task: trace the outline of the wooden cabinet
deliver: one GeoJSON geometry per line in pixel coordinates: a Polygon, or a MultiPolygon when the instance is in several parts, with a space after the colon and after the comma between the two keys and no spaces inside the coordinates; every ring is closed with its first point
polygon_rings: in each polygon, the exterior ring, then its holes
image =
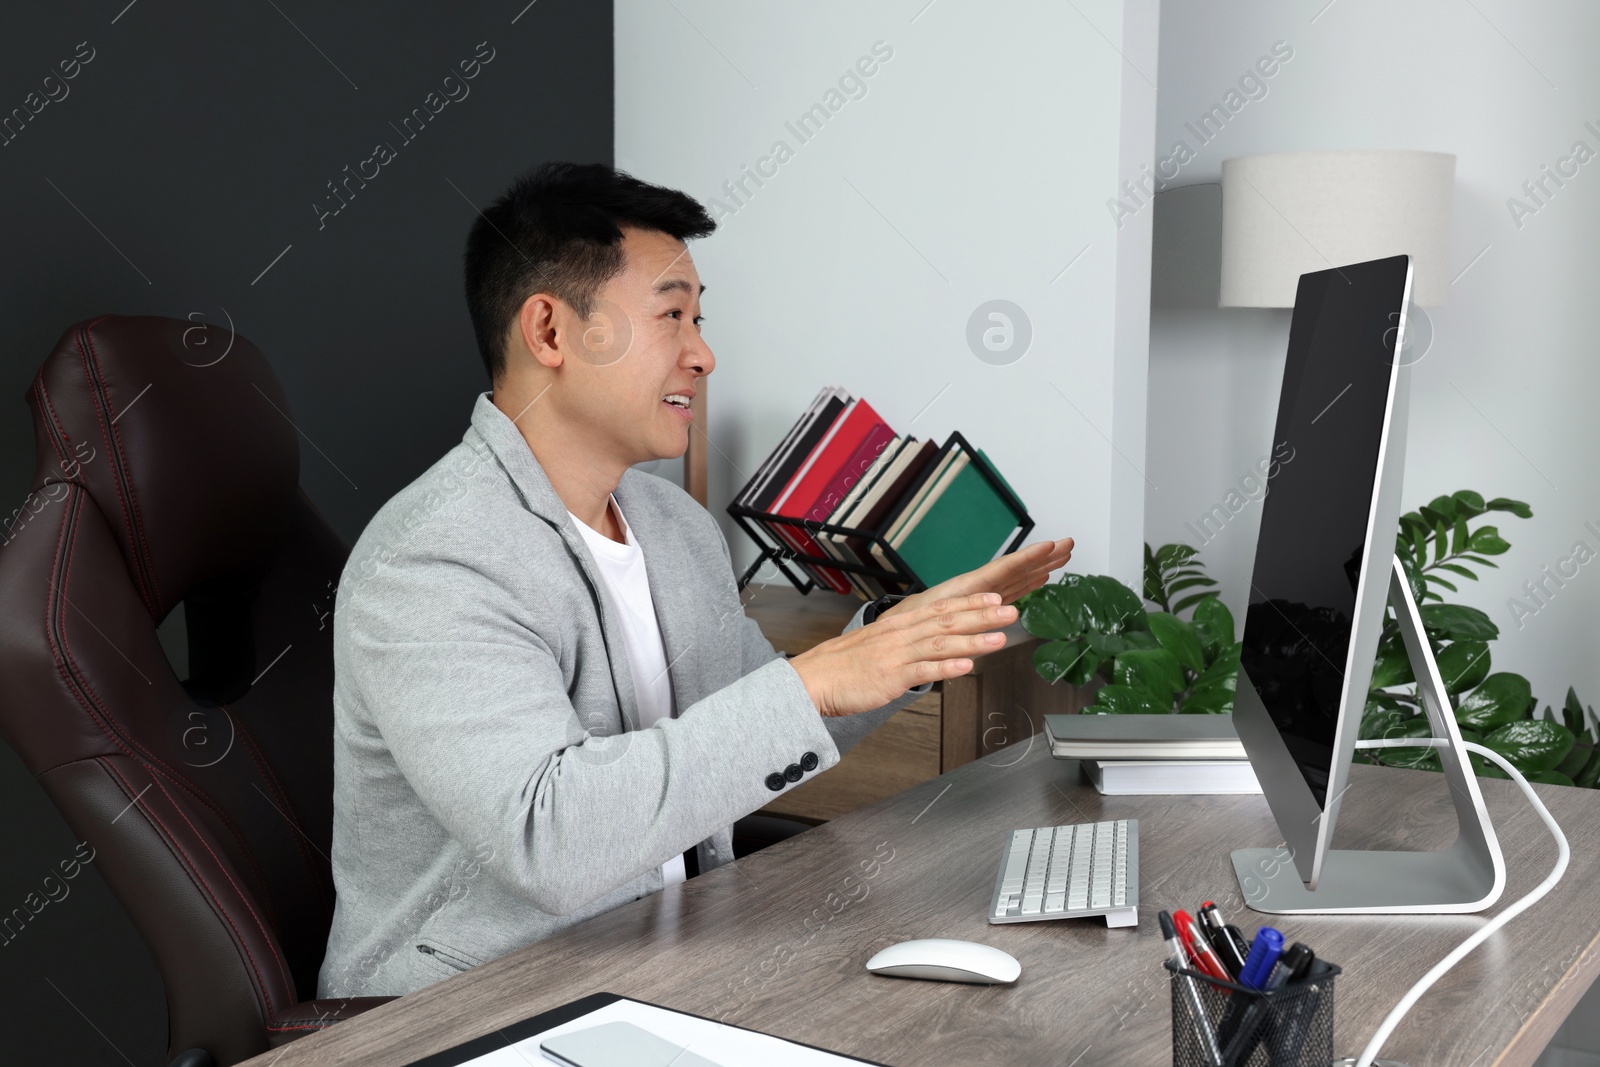
{"type": "MultiPolygon", "coordinates": [[[[1011,747],[1029,747],[1042,742],[1042,714],[1077,712],[1093,700],[1093,690],[1046,682],[1032,667],[1033,652],[1039,642],[1017,624],[1006,629],[1008,643],[1002,650],[976,659],[973,673],[935,684],[934,689],[867,736],[833,768],[778,798],[761,811],[818,823],[888,797],[977,758],[1011,747]]],[[[776,649],[796,655],[838,634],[860,606],[860,601],[824,591],[803,595],[789,586],[751,584],[745,591],[745,613],[757,622],[776,649]]]]}

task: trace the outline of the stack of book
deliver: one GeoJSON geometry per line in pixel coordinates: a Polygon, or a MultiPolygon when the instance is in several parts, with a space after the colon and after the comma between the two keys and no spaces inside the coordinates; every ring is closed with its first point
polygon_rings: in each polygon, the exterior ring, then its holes
{"type": "Polygon", "coordinates": [[[727,508],[763,552],[739,583],[741,588],[767,558],[773,558],[802,592],[814,585],[867,599],[926,587],[978,567],[1018,545],[1033,525],[1019,500],[982,450],[973,450],[959,433],[952,433],[943,446],[895,432],[867,401],[834,386],[824,388],[727,508]],[[805,585],[783,565],[792,560],[811,580],[805,585]]]}
{"type": "Polygon", "coordinates": [[[1125,715],[1085,714],[1044,716],[1046,735],[1055,758],[1082,760],[1085,772],[1102,795],[1234,794],[1261,793],[1261,787],[1228,715],[1125,715]]]}

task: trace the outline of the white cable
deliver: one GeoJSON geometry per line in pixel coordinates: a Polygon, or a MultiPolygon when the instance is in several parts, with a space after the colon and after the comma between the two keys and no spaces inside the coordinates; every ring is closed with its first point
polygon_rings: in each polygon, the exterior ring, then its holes
{"type": "MultiPolygon", "coordinates": [[[[1354,1067],[1371,1067],[1378,1052],[1401,1020],[1429,988],[1458,962],[1507,923],[1543,897],[1559,882],[1569,864],[1570,850],[1565,835],[1523,775],[1500,754],[1480,744],[1463,741],[1460,748],[1482,755],[1495,763],[1516,782],[1528,798],[1556,841],[1558,848],[1558,858],[1550,874],[1536,887],[1483,926],[1442,959],[1409,990],[1384,1020],[1355,1063],[1354,1067]]],[[[1449,747],[1450,741],[1441,738],[1397,739],[1357,741],[1356,748],[1449,747]]]]}

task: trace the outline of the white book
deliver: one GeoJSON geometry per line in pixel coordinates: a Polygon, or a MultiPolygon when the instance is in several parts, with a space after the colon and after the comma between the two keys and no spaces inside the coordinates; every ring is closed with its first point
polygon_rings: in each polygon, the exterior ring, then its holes
{"type": "Polygon", "coordinates": [[[1170,760],[1085,760],[1082,765],[1099,792],[1105,795],[1166,795],[1259,794],[1263,792],[1249,760],[1170,760]]]}

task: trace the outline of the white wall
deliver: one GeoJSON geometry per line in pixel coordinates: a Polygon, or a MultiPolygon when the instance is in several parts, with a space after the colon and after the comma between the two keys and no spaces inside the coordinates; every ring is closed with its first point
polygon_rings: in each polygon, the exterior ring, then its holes
{"type": "MultiPolygon", "coordinates": [[[[1167,5],[1162,12],[1157,157],[1165,157],[1179,138],[1198,144],[1184,124],[1212,107],[1277,40],[1286,41],[1295,54],[1179,174],[1171,187],[1219,181],[1222,159],[1262,152],[1330,148],[1411,148],[1458,155],[1452,238],[1453,283],[1448,306],[1429,310],[1436,337],[1413,373],[1405,507],[1463,488],[1528,501],[1535,518],[1500,523],[1513,548],[1482,583],[1465,582],[1462,599],[1487,611],[1503,629],[1494,667],[1525,673],[1542,700],[1558,704],[1570,684],[1588,701],[1600,703],[1600,661],[1594,650],[1600,594],[1600,559],[1587,565],[1521,628],[1507,601],[1583,542],[1600,553],[1600,489],[1595,463],[1595,406],[1600,397],[1600,299],[1600,161],[1587,163],[1533,215],[1514,222],[1506,201],[1581,141],[1599,153],[1600,81],[1592,50],[1600,37],[1600,6],[1551,0],[1412,0],[1404,5],[1375,0],[1231,0],[1226,4],[1167,5]]],[[[1145,530],[1151,542],[1199,540],[1183,525],[1209,509],[1268,449],[1289,318],[1288,310],[1217,309],[1162,277],[1207,269],[1205,263],[1176,263],[1203,245],[1209,225],[1202,190],[1160,205],[1150,359],[1149,474],[1145,530]]],[[[1202,552],[1236,612],[1243,607],[1259,508],[1253,504],[1202,552]]]]}
{"type": "Polygon", "coordinates": [[[865,398],[900,432],[942,441],[953,428],[990,454],[1037,520],[1032,539],[1073,535],[1079,543],[1072,569],[1137,578],[1143,513],[1149,219],[1117,230],[1104,204],[1131,160],[1147,160],[1155,121],[1156,0],[1100,0],[974,5],[953,0],[755,5],[687,0],[616,0],[616,163],[639,177],[685,190],[713,207],[720,230],[691,249],[705,285],[705,334],[719,361],[709,382],[710,496],[742,570],[756,553],[722,509],[823,384],[838,384],[865,398]],[[1022,359],[1000,366],[978,359],[967,345],[968,319],[980,304],[998,298],[1020,305],[1031,324],[1032,344],[1022,359]],[[826,96],[876,43],[885,53],[858,98],[826,96]],[[792,154],[734,197],[724,187],[756,168],[781,140],[792,154]],[[802,142],[790,126],[816,102],[836,107],[821,130],[802,142]]]}

